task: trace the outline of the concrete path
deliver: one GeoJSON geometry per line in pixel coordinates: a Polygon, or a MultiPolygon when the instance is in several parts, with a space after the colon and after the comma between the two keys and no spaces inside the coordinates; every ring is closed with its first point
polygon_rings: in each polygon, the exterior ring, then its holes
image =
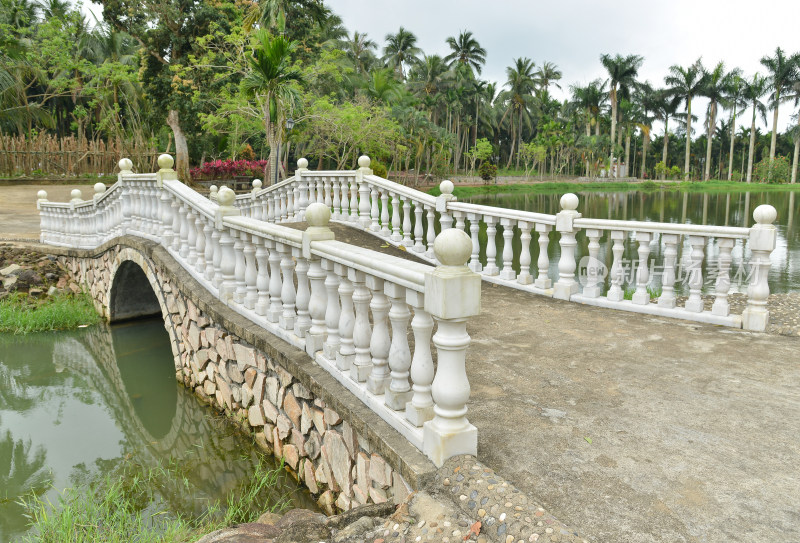
{"type": "Polygon", "coordinates": [[[70,192],[77,187],[82,191],[84,198],[90,198],[93,193],[93,183],[87,180],[85,184],[63,185],[0,185],[0,239],[7,240],[17,239],[32,240],[39,240],[39,215],[36,206],[36,196],[39,190],[47,191],[49,200],[56,202],[67,202],[70,198],[70,192]]]}

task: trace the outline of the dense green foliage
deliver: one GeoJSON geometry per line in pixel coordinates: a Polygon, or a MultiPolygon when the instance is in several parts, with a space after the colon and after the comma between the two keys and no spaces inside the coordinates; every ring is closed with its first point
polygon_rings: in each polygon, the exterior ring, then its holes
{"type": "Polygon", "coordinates": [[[351,32],[322,0],[282,0],[195,2],[188,0],[101,0],[104,21],[91,24],[78,8],[60,0],[38,4],[28,0],[0,0],[0,132],[27,134],[44,131],[90,139],[118,138],[152,142],[177,154],[177,170],[188,177],[189,167],[219,159],[237,159],[242,149],[254,151],[247,159],[271,159],[269,169],[305,155],[315,168],[353,168],[360,153],[366,153],[392,170],[437,176],[461,172],[474,175],[484,162],[532,176],[599,176],[613,161],[626,163],[629,177],[673,178],[677,167],[682,178],[752,178],[752,165],[766,157],[791,156],[798,148],[791,133],[777,134],[777,110],[797,106],[800,56],[778,49],[762,58],[764,77],[749,75],[720,63],[706,67],[699,59],[689,66],[671,66],[662,84],[640,81],[639,72],[646,59],[638,55],[599,55],[608,78],[570,87],[570,99],[554,100],[550,89],[558,87],[563,75],[553,62],[537,63],[526,57],[510,59],[505,81],[491,82],[480,78],[487,52],[470,30],[444,39],[449,55],[425,54],[410,28],[386,35],[383,47],[364,32],[351,32]],[[705,112],[691,111],[693,100],[701,95],[711,101],[705,112]],[[751,120],[750,128],[735,130],[737,118],[751,120]],[[767,109],[774,113],[771,131],[765,130],[767,109]],[[663,134],[651,134],[655,121],[665,124],[663,134]]]}
{"type": "Polygon", "coordinates": [[[42,300],[38,300],[23,293],[13,293],[0,300],[0,333],[26,334],[35,332],[74,329],[82,325],[90,325],[98,323],[101,318],[94,306],[91,297],[86,293],[81,293],[76,295],[60,293],[42,300]]]}

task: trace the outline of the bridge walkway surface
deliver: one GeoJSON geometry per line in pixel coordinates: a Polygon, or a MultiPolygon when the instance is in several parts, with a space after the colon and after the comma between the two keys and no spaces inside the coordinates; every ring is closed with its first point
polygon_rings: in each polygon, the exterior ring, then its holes
{"type": "MultiPolygon", "coordinates": [[[[478,456],[483,462],[530,495],[558,519],[578,529],[584,537],[601,542],[643,542],[800,541],[800,362],[800,339],[598,308],[554,299],[483,282],[481,315],[468,321],[472,343],[468,351],[467,368],[472,389],[468,417],[479,430],[478,456]]],[[[410,259],[416,258],[361,230],[335,225],[336,239],[410,259]]]]}

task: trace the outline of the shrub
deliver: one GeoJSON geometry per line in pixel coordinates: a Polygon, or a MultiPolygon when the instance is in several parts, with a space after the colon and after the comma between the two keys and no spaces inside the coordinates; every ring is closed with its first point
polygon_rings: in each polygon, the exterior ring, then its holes
{"type": "Polygon", "coordinates": [[[646,180],[648,181],[641,182],[639,186],[641,190],[648,191],[657,190],[658,186],[655,182],[651,180],[646,180]]]}
{"type": "Polygon", "coordinates": [[[237,155],[240,160],[254,161],[256,158],[255,154],[250,144],[245,144],[238,149],[237,155]]]}
{"type": "Polygon", "coordinates": [[[679,179],[681,176],[681,171],[680,167],[676,165],[670,168],[668,177],[671,179],[679,179]]]}
{"type": "Polygon", "coordinates": [[[655,169],[655,173],[657,177],[661,177],[666,175],[668,171],[668,169],[663,161],[660,161],[656,164],[655,169]]]}
{"type": "Polygon", "coordinates": [[[372,161],[371,166],[374,175],[384,178],[387,178],[388,172],[386,166],[380,162],[376,161],[372,161]]]}
{"type": "Polygon", "coordinates": [[[497,174],[497,166],[485,160],[478,168],[478,174],[484,181],[488,181],[494,179],[497,174]]]}
{"type": "Polygon", "coordinates": [[[753,172],[753,180],[759,183],[782,184],[788,182],[790,178],[791,168],[788,157],[784,156],[777,156],[771,162],[769,158],[763,159],[755,165],[753,172]]]}
{"type": "Polygon", "coordinates": [[[731,176],[731,180],[735,182],[739,182],[742,181],[742,173],[737,171],[733,171],[731,176]]]}
{"type": "Polygon", "coordinates": [[[200,167],[191,169],[190,173],[193,179],[209,179],[213,180],[222,179],[229,179],[234,176],[265,177],[268,161],[264,160],[253,161],[247,160],[215,160],[217,161],[203,163],[200,167]]]}

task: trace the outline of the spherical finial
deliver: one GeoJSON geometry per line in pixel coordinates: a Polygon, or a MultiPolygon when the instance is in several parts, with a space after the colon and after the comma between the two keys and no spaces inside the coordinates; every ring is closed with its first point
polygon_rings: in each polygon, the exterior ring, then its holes
{"type": "Polygon", "coordinates": [[[81,190],[77,189],[73,189],[70,194],[72,200],[82,200],[82,194],[81,190]]]}
{"type": "Polygon", "coordinates": [[[262,187],[262,181],[259,179],[255,179],[254,181],[253,179],[252,185],[254,189],[261,189],[262,187]]]}
{"type": "Polygon", "coordinates": [[[106,188],[106,187],[103,183],[99,182],[94,185],[94,190],[95,194],[101,194],[105,192],[106,188]]]}
{"type": "Polygon", "coordinates": [[[301,158],[297,160],[297,165],[298,169],[307,169],[308,167],[308,160],[305,158],[301,158]]]}
{"type": "Polygon", "coordinates": [[[773,223],[777,218],[777,212],[775,208],[770,205],[765,204],[763,205],[757,206],[753,212],[753,217],[756,223],[763,225],[768,225],[773,223]]]}
{"type": "Polygon", "coordinates": [[[37,199],[42,200],[47,200],[47,198],[48,196],[46,191],[42,190],[39,190],[37,194],[37,199]]]}
{"type": "Polygon", "coordinates": [[[324,227],[328,225],[331,215],[330,209],[324,203],[312,203],[306,208],[305,215],[306,221],[310,227],[324,227]]]}
{"type": "Polygon", "coordinates": [[[158,165],[161,170],[171,170],[174,164],[174,160],[172,156],[168,154],[163,154],[158,157],[158,165]]]}
{"type": "Polygon", "coordinates": [[[447,180],[445,180],[441,182],[439,187],[442,194],[445,195],[450,195],[452,194],[454,189],[454,185],[451,181],[447,180]]]}
{"type": "Polygon", "coordinates": [[[369,168],[371,163],[371,159],[367,156],[363,155],[358,158],[358,164],[360,168],[369,168]]]}
{"type": "Polygon", "coordinates": [[[217,193],[219,189],[218,188],[216,185],[211,185],[209,189],[211,193],[217,193]]]}
{"type": "Polygon", "coordinates": [[[436,238],[434,244],[434,252],[436,257],[440,263],[446,266],[461,266],[465,265],[471,256],[472,248],[472,243],[470,237],[463,230],[451,228],[441,232],[436,238]]]}
{"type": "Polygon", "coordinates": [[[566,193],[561,197],[560,202],[561,208],[564,210],[572,211],[576,210],[579,204],[579,200],[576,194],[570,193],[566,193]]]}
{"type": "Polygon", "coordinates": [[[218,191],[218,201],[221,206],[232,206],[235,199],[235,195],[234,191],[227,187],[223,186],[218,191]]]}
{"type": "Polygon", "coordinates": [[[118,163],[119,168],[123,172],[128,172],[132,171],[132,167],[133,165],[131,160],[127,158],[122,158],[118,163]]]}

